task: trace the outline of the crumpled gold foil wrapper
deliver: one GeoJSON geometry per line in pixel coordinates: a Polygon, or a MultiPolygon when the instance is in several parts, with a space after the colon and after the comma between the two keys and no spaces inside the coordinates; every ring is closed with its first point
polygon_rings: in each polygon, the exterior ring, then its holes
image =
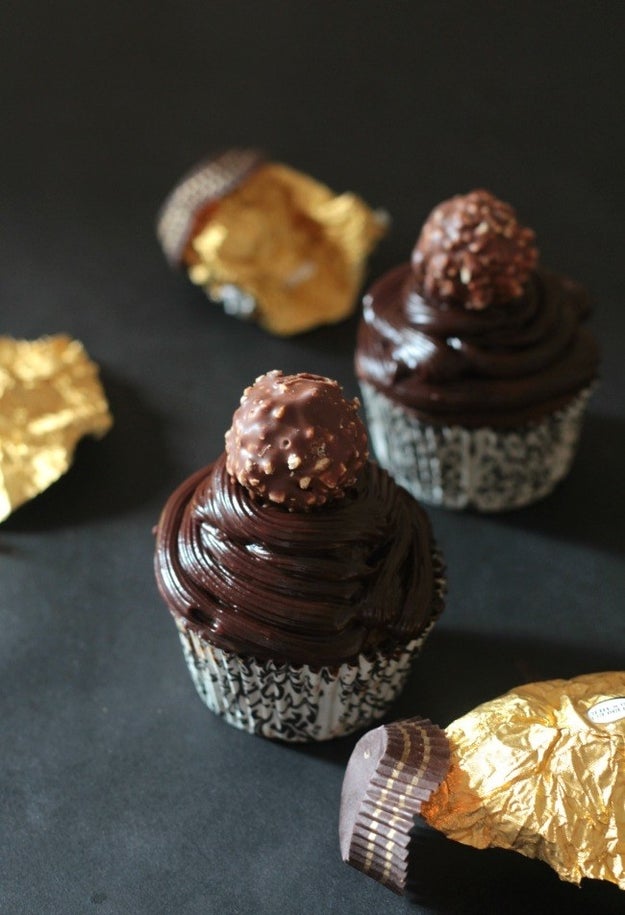
{"type": "Polygon", "coordinates": [[[285,165],[270,163],[260,165],[233,190],[211,206],[190,241],[184,257],[192,281],[204,287],[212,300],[236,302],[230,310],[258,321],[267,331],[284,336],[303,332],[321,324],[338,322],[353,312],[363,277],[366,257],[386,230],[387,218],[371,210],[357,195],[345,193],[338,196],[321,183],[285,165]]]}
{"type": "Polygon", "coordinates": [[[584,675],[571,680],[555,680],[525,685],[482,705],[445,728],[451,745],[451,764],[443,783],[420,811],[427,822],[454,840],[480,848],[494,846],[513,850],[549,863],[564,880],[579,883],[583,877],[607,880],[625,890],[625,671],[584,675]]]}
{"type": "Polygon", "coordinates": [[[111,427],[112,419],[103,390],[98,378],[98,366],[90,360],[81,343],[65,335],[56,335],[32,341],[0,337],[0,522],[20,505],[40,493],[61,476],[70,466],[77,443],[86,434],[102,437],[111,427]]]}

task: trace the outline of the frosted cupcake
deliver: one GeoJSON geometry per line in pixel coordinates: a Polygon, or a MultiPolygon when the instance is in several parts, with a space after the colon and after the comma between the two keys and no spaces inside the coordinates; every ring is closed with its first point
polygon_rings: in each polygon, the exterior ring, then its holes
{"type": "Polygon", "coordinates": [[[176,622],[190,674],[204,703],[230,723],[249,732],[290,741],[322,740],[351,732],[382,716],[403,687],[413,660],[443,607],[444,585],[441,562],[424,509],[368,458],[366,433],[357,413],[358,401],[346,401],[337,382],[310,374],[287,376],[276,370],[258,378],[244,393],[226,437],[226,453],[185,481],[167,501],[158,525],[155,564],[158,587],[176,622]]]}
{"type": "Polygon", "coordinates": [[[427,218],[409,263],[402,264],[378,280],[365,296],[356,355],[356,371],[360,380],[373,446],[379,461],[417,498],[439,506],[496,511],[517,508],[546,496],[569,471],[577,446],[584,411],[598,368],[598,348],[584,322],[590,311],[587,292],[572,280],[539,268],[534,232],[520,224],[513,209],[486,191],[480,190],[442,202],[427,218]]]}

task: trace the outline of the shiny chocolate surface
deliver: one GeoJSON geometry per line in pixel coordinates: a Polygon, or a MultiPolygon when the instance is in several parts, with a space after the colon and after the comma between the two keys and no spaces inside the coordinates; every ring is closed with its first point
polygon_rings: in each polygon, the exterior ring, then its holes
{"type": "Polygon", "coordinates": [[[596,377],[599,351],[593,336],[583,323],[591,310],[587,292],[571,279],[544,271],[534,273],[521,298],[477,311],[424,298],[417,290],[410,264],[403,264],[384,275],[365,295],[356,355],[356,373],[396,401],[435,422],[473,426],[511,427],[541,416],[559,406],[596,377]]]}
{"type": "Polygon", "coordinates": [[[223,456],[185,481],[168,500],[158,525],[155,562],[158,586],[171,611],[213,644],[241,655],[314,666],[338,664],[376,648],[404,644],[421,631],[440,610],[434,586],[433,548],[430,524],[423,509],[378,466],[370,462],[353,488],[341,500],[305,513],[290,512],[278,505],[256,500],[227,473],[223,456]]]}

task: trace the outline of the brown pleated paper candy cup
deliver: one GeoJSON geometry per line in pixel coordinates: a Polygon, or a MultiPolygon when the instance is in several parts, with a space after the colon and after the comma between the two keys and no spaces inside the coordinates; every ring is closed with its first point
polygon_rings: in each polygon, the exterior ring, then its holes
{"type": "Polygon", "coordinates": [[[230,149],[198,164],[182,178],[164,202],[157,219],[157,235],[167,260],[174,268],[181,265],[184,253],[193,233],[196,220],[202,210],[229,194],[263,163],[264,157],[260,151],[252,149],[230,149]]]}
{"type": "Polygon", "coordinates": [[[342,859],[399,894],[403,894],[406,889],[411,832],[423,805],[443,781],[450,764],[449,742],[444,732],[429,720],[416,717],[376,728],[363,736],[355,747],[347,767],[342,789],[339,831],[342,859]]]}

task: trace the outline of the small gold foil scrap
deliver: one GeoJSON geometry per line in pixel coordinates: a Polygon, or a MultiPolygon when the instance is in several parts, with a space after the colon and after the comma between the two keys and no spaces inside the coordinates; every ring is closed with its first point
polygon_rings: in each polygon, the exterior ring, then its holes
{"type": "Polygon", "coordinates": [[[270,163],[261,165],[233,190],[210,208],[188,246],[185,258],[191,280],[205,288],[211,299],[226,301],[232,289],[238,290],[240,301],[252,303],[247,309],[251,316],[270,332],[286,336],[306,331],[318,325],[340,321],[353,312],[364,273],[366,257],[386,230],[387,218],[370,209],[359,197],[349,192],[336,196],[327,186],[285,165],[270,163]]]}
{"type": "Polygon", "coordinates": [[[31,341],[0,337],[0,522],[20,505],[40,493],[60,477],[70,466],[77,443],[84,435],[103,436],[111,427],[112,419],[106,398],[98,377],[98,367],[89,358],[81,343],[65,335],[60,334],[31,341]]]}
{"type": "Polygon", "coordinates": [[[480,706],[445,729],[451,744],[452,762],[446,778],[421,812],[428,823],[451,838],[479,848],[494,846],[510,849],[548,862],[564,880],[579,883],[583,877],[607,880],[625,890],[625,671],[584,675],[571,680],[555,680],[525,685],[480,706]]]}

